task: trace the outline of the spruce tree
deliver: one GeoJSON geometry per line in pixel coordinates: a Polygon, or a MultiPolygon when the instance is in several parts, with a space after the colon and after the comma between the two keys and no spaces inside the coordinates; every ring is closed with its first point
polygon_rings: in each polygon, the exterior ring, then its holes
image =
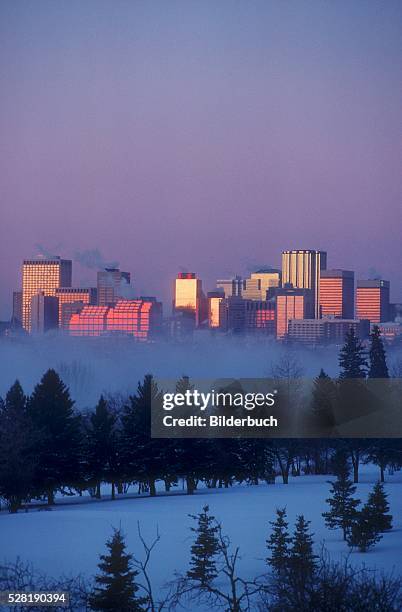
{"type": "Polygon", "coordinates": [[[392,527],[392,517],[389,513],[390,508],[387,499],[387,494],[385,493],[383,485],[378,481],[374,486],[372,491],[369,495],[366,505],[366,513],[370,516],[372,523],[378,532],[384,532],[390,530],[392,527]]]}
{"type": "Polygon", "coordinates": [[[351,524],[347,534],[347,543],[352,548],[357,547],[360,552],[367,552],[367,550],[373,546],[382,538],[376,525],[375,526],[374,518],[367,504],[358,512],[351,524]]]}
{"type": "Polygon", "coordinates": [[[289,559],[289,567],[296,578],[303,584],[312,578],[316,567],[316,559],[319,557],[313,553],[313,535],[309,531],[310,521],[306,521],[303,515],[299,515],[296,522],[289,559]]]}
{"type": "Polygon", "coordinates": [[[73,403],[68,389],[55,371],[51,369],[46,372],[37,386],[28,402],[28,411],[35,430],[35,448],[37,456],[37,474],[36,485],[38,493],[46,493],[49,505],[54,503],[54,491],[64,486],[75,486],[80,480],[80,456],[82,448],[82,436],[79,417],[74,414],[73,403]]]}
{"type": "Polygon", "coordinates": [[[369,368],[368,377],[371,378],[383,379],[389,378],[389,374],[386,359],[386,355],[379,327],[375,325],[370,335],[369,364],[369,368]]]}
{"type": "Polygon", "coordinates": [[[288,531],[288,523],[286,520],[286,508],[278,508],[276,511],[277,517],[275,521],[271,521],[270,524],[273,528],[269,538],[266,540],[267,548],[271,551],[271,555],[266,559],[267,563],[272,567],[274,571],[280,574],[284,573],[288,567],[289,561],[289,547],[292,540],[288,531]]]}
{"type": "Polygon", "coordinates": [[[187,577],[199,583],[200,588],[208,587],[218,574],[215,559],[219,552],[219,543],[217,535],[219,528],[216,522],[215,517],[209,514],[209,506],[206,505],[198,515],[189,515],[197,522],[197,526],[190,529],[196,534],[196,538],[191,548],[191,552],[190,569],[187,573],[187,577]]]}
{"type": "Polygon", "coordinates": [[[101,560],[98,566],[102,572],[94,578],[97,585],[89,597],[89,603],[91,610],[101,611],[130,612],[139,612],[145,610],[146,599],[137,597],[139,587],[134,580],[139,573],[132,569],[132,555],[127,553],[123,535],[120,529],[114,531],[113,537],[107,541],[106,545],[109,551],[107,555],[100,555],[101,560]]]}
{"type": "Polygon", "coordinates": [[[335,481],[330,481],[332,497],[326,500],[330,507],[329,511],[322,514],[325,519],[326,526],[330,529],[342,528],[343,533],[343,538],[345,541],[349,529],[356,516],[357,511],[356,509],[361,501],[352,497],[356,491],[356,487],[349,478],[349,467],[346,455],[343,451],[338,451],[335,458],[336,468],[336,475],[337,477],[335,481]]]}
{"type": "Polygon", "coordinates": [[[32,492],[35,467],[35,457],[33,445],[34,441],[32,427],[26,408],[26,398],[18,379],[8,392],[5,399],[0,408],[0,495],[6,500],[10,512],[17,512],[23,502],[32,492]]]}
{"type": "Polygon", "coordinates": [[[339,363],[341,369],[340,376],[341,379],[358,379],[365,378],[367,370],[367,362],[364,347],[358,338],[355,333],[354,328],[351,328],[346,336],[344,345],[340,352],[339,363]]]}

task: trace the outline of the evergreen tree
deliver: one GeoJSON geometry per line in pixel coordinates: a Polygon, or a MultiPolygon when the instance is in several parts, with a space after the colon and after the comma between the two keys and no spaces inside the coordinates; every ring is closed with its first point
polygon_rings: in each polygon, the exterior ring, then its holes
{"type": "Polygon", "coordinates": [[[191,556],[190,565],[191,569],[187,573],[187,577],[199,583],[200,588],[208,587],[218,574],[215,559],[219,551],[219,543],[217,534],[219,529],[214,516],[209,514],[209,506],[206,505],[198,515],[189,515],[197,522],[197,526],[190,529],[196,534],[196,538],[191,548],[191,556]]]}
{"type": "Polygon", "coordinates": [[[277,517],[275,521],[269,522],[273,529],[270,536],[267,541],[267,547],[271,552],[271,556],[266,559],[267,563],[279,574],[282,574],[288,568],[289,562],[289,547],[292,540],[288,531],[288,523],[286,520],[286,508],[278,509],[276,511],[277,517]]]}
{"type": "Polygon", "coordinates": [[[149,486],[151,496],[156,496],[156,482],[158,478],[162,478],[167,467],[163,451],[165,441],[151,437],[151,406],[155,409],[157,405],[162,403],[162,395],[152,375],[148,374],[144,378],[143,384],[138,382],[137,393],[130,397],[129,403],[125,408],[122,420],[123,427],[120,446],[121,460],[126,472],[124,476],[129,480],[135,480],[149,486]]]}
{"type": "Polygon", "coordinates": [[[383,438],[379,439],[370,439],[365,460],[368,463],[372,463],[376,465],[380,468],[380,481],[385,483],[385,470],[387,466],[397,465],[400,456],[399,443],[398,439],[386,439],[383,438]]]}
{"type": "Polygon", "coordinates": [[[369,495],[366,505],[366,509],[367,515],[369,515],[374,526],[379,533],[387,531],[392,528],[392,515],[388,514],[390,508],[387,499],[387,494],[385,493],[383,485],[378,481],[374,486],[372,491],[369,495]]]}
{"type": "MultiPolygon", "coordinates": [[[[214,447],[214,441],[200,438],[176,438],[173,442],[173,455],[172,457],[177,475],[185,479],[187,490],[187,494],[193,494],[196,489],[198,480],[203,477],[208,473],[212,475],[214,471],[213,467],[216,459],[214,447]]],[[[176,384],[175,392],[185,394],[187,390],[193,390],[194,386],[191,384],[188,376],[183,376],[176,384]]]]}
{"type": "Polygon", "coordinates": [[[360,512],[358,512],[352,522],[347,534],[347,543],[352,548],[357,547],[360,552],[367,552],[367,550],[376,544],[382,538],[374,521],[374,517],[371,512],[371,510],[366,503],[360,512]]]}
{"type": "Polygon", "coordinates": [[[96,497],[101,498],[100,485],[103,480],[111,481],[115,477],[117,458],[117,444],[115,427],[116,423],[116,416],[109,410],[108,405],[103,396],[101,396],[94,413],[90,415],[87,434],[87,450],[88,476],[96,484],[96,497]]]}
{"type": "Polygon", "coordinates": [[[339,360],[339,364],[341,369],[340,378],[343,379],[356,379],[365,378],[367,369],[367,362],[364,347],[358,338],[355,333],[354,328],[351,328],[347,334],[345,339],[345,343],[340,353],[339,360]]]}
{"type": "Polygon", "coordinates": [[[40,382],[36,387],[28,403],[28,410],[36,433],[35,448],[37,459],[36,487],[39,493],[46,493],[49,505],[54,503],[54,491],[64,486],[75,486],[79,481],[81,474],[80,457],[82,449],[82,437],[79,418],[74,414],[72,401],[68,389],[54,370],[50,369],[45,373],[40,382]]]}
{"type": "Polygon", "coordinates": [[[26,398],[18,379],[7,393],[5,400],[0,408],[0,494],[7,502],[10,512],[17,512],[23,502],[32,491],[35,466],[32,425],[26,410],[26,398]]]}
{"type": "Polygon", "coordinates": [[[316,559],[319,557],[313,553],[313,535],[309,531],[310,521],[306,521],[303,515],[298,515],[295,526],[295,530],[292,541],[292,546],[290,550],[289,562],[289,566],[294,576],[303,584],[312,578],[316,567],[316,559]]]}
{"type": "Polygon", "coordinates": [[[314,425],[320,430],[332,429],[336,423],[334,413],[334,409],[336,398],[336,386],[330,377],[329,377],[322,368],[319,375],[314,381],[314,384],[312,392],[312,404],[311,406],[314,425]]]}
{"type": "Polygon", "coordinates": [[[94,578],[97,585],[89,598],[89,603],[91,610],[101,611],[128,612],[139,612],[145,610],[146,599],[137,597],[137,592],[139,588],[135,581],[138,572],[132,569],[132,555],[126,553],[126,548],[123,535],[120,529],[114,531],[113,537],[107,541],[107,546],[109,553],[105,555],[100,555],[101,560],[98,566],[102,572],[94,578]]]}
{"type": "Polygon", "coordinates": [[[360,500],[353,498],[356,488],[349,477],[349,467],[346,455],[343,451],[337,451],[336,456],[336,473],[337,477],[335,481],[330,481],[332,497],[326,500],[330,507],[330,510],[322,515],[325,519],[326,526],[330,529],[342,528],[343,532],[343,537],[345,541],[349,529],[356,516],[357,511],[356,509],[360,502],[360,500]]]}
{"type": "Polygon", "coordinates": [[[375,325],[370,335],[369,366],[368,378],[376,378],[380,379],[389,378],[389,374],[386,359],[386,355],[379,327],[375,325]]]}

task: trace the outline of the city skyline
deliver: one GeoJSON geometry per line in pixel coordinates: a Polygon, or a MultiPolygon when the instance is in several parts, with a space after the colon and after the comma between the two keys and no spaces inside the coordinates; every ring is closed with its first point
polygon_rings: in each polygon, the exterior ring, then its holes
{"type": "MultiPolygon", "coordinates": [[[[0,6],[1,130],[0,319],[8,319],[21,259],[34,257],[39,243],[47,250],[75,260],[75,253],[99,250],[107,261],[118,257],[121,270],[130,270],[139,294],[158,295],[166,303],[177,269],[195,270],[211,289],[218,273],[222,278],[267,266],[280,267],[280,254],[283,249],[312,247],[331,252],[327,267],[355,270],[357,279],[379,274],[391,282],[393,301],[402,301],[401,265],[402,189],[401,161],[402,89],[402,6],[400,2],[281,3],[256,1],[253,5],[224,1],[153,3],[116,2],[56,3],[44,0],[34,6],[6,0],[0,6]]],[[[75,263],[74,285],[89,286],[92,271],[75,263]]]]}
{"type": "Polygon", "coordinates": [[[161,337],[186,340],[192,336],[194,330],[209,329],[226,333],[245,334],[264,334],[280,340],[327,341],[341,338],[352,326],[362,338],[366,337],[372,325],[380,325],[389,340],[402,335],[402,304],[391,303],[390,284],[388,280],[355,279],[353,270],[327,269],[327,251],[295,249],[283,251],[281,270],[271,268],[261,269],[244,278],[238,275],[229,279],[216,279],[213,291],[209,291],[201,278],[194,272],[178,272],[172,287],[171,314],[168,302],[163,313],[163,304],[158,296],[140,295],[131,284],[131,273],[108,267],[96,273],[96,287],[87,289],[73,285],[73,262],[55,255],[22,261],[22,288],[13,293],[13,314],[11,324],[3,323],[3,333],[19,335],[21,328],[35,335],[59,329],[63,334],[78,336],[103,336],[130,335],[141,341],[155,340],[161,337]]]}
{"type": "MultiPolygon", "coordinates": [[[[126,280],[127,288],[120,296],[124,299],[134,299],[143,295],[153,295],[167,305],[171,303],[173,287],[177,274],[177,270],[165,280],[161,287],[156,287],[154,291],[142,291],[137,285],[136,278],[131,271],[123,272],[117,269],[120,264],[116,259],[107,261],[103,259],[104,267],[95,267],[94,260],[102,257],[98,250],[87,251],[86,256],[91,265],[83,266],[79,260],[72,258],[71,289],[86,291],[95,287],[100,274],[104,273],[111,265],[116,267],[116,271],[124,277],[126,275],[131,276],[132,284],[126,280]],[[78,279],[83,277],[80,273],[80,268],[86,269],[86,278],[84,283],[80,283],[78,279]],[[163,294],[163,286],[168,286],[168,291],[163,294]]],[[[52,254],[43,251],[34,257],[24,260],[19,260],[18,272],[11,293],[6,300],[9,304],[9,308],[4,311],[10,315],[2,318],[5,320],[10,319],[13,306],[13,293],[22,290],[23,268],[23,261],[38,261],[49,259],[59,259],[63,261],[70,260],[69,256],[62,256],[58,254],[52,254]]],[[[379,274],[375,265],[369,266],[366,277],[357,275],[356,268],[350,264],[347,268],[353,270],[356,287],[359,282],[378,280],[384,280],[390,283],[391,289],[390,298],[391,302],[400,302],[395,297],[398,293],[398,288],[383,275],[379,274]]],[[[243,273],[239,270],[227,275],[227,280],[233,281],[237,278],[245,281],[248,275],[248,282],[252,281],[253,277],[258,277],[258,272],[269,270],[276,272],[281,270],[281,263],[278,267],[257,265],[243,269],[243,273]]],[[[207,279],[196,271],[196,277],[204,282],[203,290],[213,292],[225,281],[220,280],[224,274],[219,274],[219,270],[214,270],[207,279]]],[[[332,265],[328,265],[325,271],[332,272],[345,271],[334,261],[332,265]]],[[[190,267],[180,266],[179,274],[194,273],[190,267]]],[[[281,252],[277,258],[278,261],[283,263],[284,254],[290,252],[286,250],[281,252]]],[[[327,251],[317,250],[317,252],[324,252],[327,257],[327,251]]],[[[293,252],[303,252],[300,248],[293,252]]],[[[84,259],[83,252],[80,259],[84,259]]],[[[333,260],[330,255],[329,262],[333,260]]],[[[248,292],[244,290],[246,297],[248,292]]],[[[255,296],[250,299],[257,299],[255,296]]]]}

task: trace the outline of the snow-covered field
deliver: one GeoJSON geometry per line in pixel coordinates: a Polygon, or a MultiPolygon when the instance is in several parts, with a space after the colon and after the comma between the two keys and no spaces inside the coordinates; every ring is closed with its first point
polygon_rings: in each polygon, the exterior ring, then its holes
{"type": "MultiPolygon", "coordinates": [[[[321,514],[326,507],[329,487],[324,476],[303,476],[291,479],[289,486],[283,484],[251,486],[236,486],[226,490],[201,490],[193,496],[179,495],[162,496],[151,499],[147,497],[65,504],[61,504],[49,512],[34,509],[15,515],[0,513],[1,559],[13,560],[18,556],[33,563],[35,567],[53,576],[82,573],[91,576],[96,572],[99,553],[104,552],[105,542],[114,527],[121,526],[126,535],[129,550],[138,555],[142,554],[137,533],[137,521],[139,521],[145,538],[151,541],[158,526],[162,538],[152,558],[152,576],[157,589],[173,576],[174,570],[183,571],[187,568],[192,537],[190,530],[191,520],[188,515],[196,513],[207,503],[212,513],[223,522],[224,530],[241,550],[241,572],[244,577],[252,577],[264,571],[265,543],[276,508],[286,506],[291,526],[298,514],[303,513],[312,523],[317,550],[323,542],[334,560],[339,559],[349,551],[339,532],[326,530],[321,514]]],[[[350,557],[351,562],[388,571],[402,572],[402,471],[386,477],[386,486],[395,526],[373,550],[365,554],[353,552],[350,557]]],[[[363,502],[378,476],[377,468],[363,465],[357,493],[363,502]]]]}

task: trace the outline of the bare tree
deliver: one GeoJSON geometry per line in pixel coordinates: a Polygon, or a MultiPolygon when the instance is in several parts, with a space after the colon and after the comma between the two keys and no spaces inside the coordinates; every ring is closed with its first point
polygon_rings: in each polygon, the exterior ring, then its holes
{"type": "Polygon", "coordinates": [[[240,549],[237,545],[233,550],[229,537],[223,534],[221,524],[216,522],[219,547],[219,556],[217,566],[218,575],[215,580],[204,584],[185,575],[176,574],[176,580],[169,586],[174,587],[170,600],[170,609],[175,609],[183,604],[183,601],[203,604],[216,609],[223,609],[229,612],[248,612],[256,609],[256,598],[263,588],[262,576],[250,581],[239,576],[237,566],[240,559],[240,549]]]}

